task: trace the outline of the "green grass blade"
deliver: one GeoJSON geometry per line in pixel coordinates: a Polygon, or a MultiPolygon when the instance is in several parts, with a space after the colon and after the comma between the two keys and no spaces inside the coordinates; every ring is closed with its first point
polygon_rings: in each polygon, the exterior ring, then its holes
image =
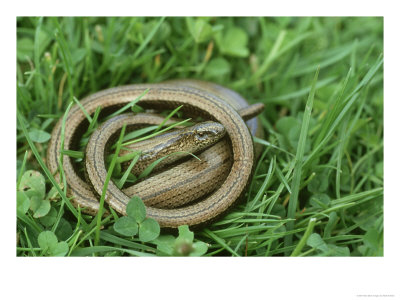
{"type": "Polygon", "coordinates": [[[25,170],[26,161],[28,156],[28,151],[25,151],[24,157],[22,162],[20,170],[18,174],[17,180],[17,184],[16,186],[18,191],[19,188],[22,176],[25,170]]]}
{"type": "Polygon", "coordinates": [[[17,110],[17,117],[18,121],[27,141],[30,146],[32,151],[36,158],[36,159],[48,178],[51,182],[54,187],[55,187],[66,204],[75,217],[78,218],[78,214],[76,210],[70,201],[62,190],[49,170],[42,159],[36,147],[30,138],[25,125],[19,112],[17,110]]]}
{"type": "Polygon", "coordinates": [[[124,185],[128,177],[131,172],[132,169],[139,159],[140,157],[140,152],[136,152],[136,156],[134,156],[127,169],[124,173],[123,175],[116,185],[121,189],[124,185]]]}
{"type": "Polygon", "coordinates": [[[52,18],[52,19],[57,31],[56,30],[55,36],[61,51],[63,59],[65,71],[66,71],[68,80],[69,98],[71,103],[73,101],[74,91],[73,83],[72,79],[72,75],[74,72],[74,67],[73,65],[70,51],[64,37],[63,32],[57,19],[58,18],[52,18]]]}
{"type": "Polygon", "coordinates": [[[92,123],[92,119],[91,117],[83,106],[80,102],[76,97],[73,97],[73,100],[79,107],[89,122],[90,123],[92,123]]]}
{"type": "Polygon", "coordinates": [[[143,172],[139,175],[138,179],[141,179],[148,176],[155,167],[161,162],[168,157],[173,155],[184,154],[190,155],[196,159],[200,161],[202,160],[195,155],[189,152],[185,151],[177,151],[179,152],[174,152],[165,156],[160,158],[153,162],[143,170],[143,172]]]}
{"type": "Polygon", "coordinates": [[[208,235],[224,248],[224,249],[228,251],[234,256],[239,257],[240,255],[236,252],[228,245],[225,243],[223,239],[219,237],[213,232],[207,229],[204,229],[204,232],[208,235]]]}
{"type": "MultiPolygon", "coordinates": [[[[318,68],[314,77],[310,93],[307,101],[303,118],[297,150],[296,154],[294,171],[293,175],[291,188],[292,192],[289,201],[288,209],[287,218],[294,219],[297,206],[299,191],[300,187],[300,183],[302,172],[302,167],[304,156],[306,141],[308,133],[310,119],[313,106],[314,96],[319,72],[319,68],[318,68]]],[[[285,246],[287,247],[292,245],[293,236],[288,234],[285,238],[285,246]]],[[[294,222],[290,221],[287,225],[289,231],[294,228],[294,222]]]]}
{"type": "Polygon", "coordinates": [[[293,251],[290,256],[294,257],[295,256],[299,256],[301,253],[301,251],[305,245],[307,241],[307,240],[312,233],[316,222],[316,220],[315,218],[311,218],[309,222],[306,230],[304,234],[297,245],[296,244],[296,248],[293,251]]]}
{"type": "Polygon", "coordinates": [[[133,61],[138,57],[148,44],[154,36],[158,30],[165,19],[165,17],[162,17],[147,36],[146,37],[146,38],[140,45],[134,53],[132,57],[132,61],[133,61]]]}
{"type": "Polygon", "coordinates": [[[158,132],[170,118],[176,114],[183,106],[184,105],[181,105],[176,108],[170,113],[169,114],[158,126],[155,130],[154,132],[158,132]]]}
{"type": "Polygon", "coordinates": [[[122,141],[125,131],[126,127],[125,123],[121,131],[120,136],[118,140],[115,152],[107,172],[107,175],[105,181],[100,199],[100,203],[99,208],[96,219],[97,219],[96,225],[95,240],[95,245],[96,247],[99,243],[100,237],[101,219],[103,214],[104,202],[108,186],[109,181],[111,180],[111,176],[113,172],[118,156],[120,150],[122,145],[122,141]]]}
{"type": "Polygon", "coordinates": [[[314,145],[318,145],[326,135],[330,126],[337,116],[340,111],[342,106],[341,101],[346,87],[350,77],[351,73],[352,70],[350,69],[342,85],[341,91],[336,101],[333,105],[333,109],[329,109],[328,115],[326,117],[321,128],[317,137],[314,142],[314,145]]]}
{"type": "Polygon", "coordinates": [[[133,131],[128,133],[124,136],[124,142],[131,140],[132,140],[138,137],[146,134],[155,130],[159,126],[155,125],[151,125],[153,126],[150,126],[136,130],[133,131]]]}
{"type": "Polygon", "coordinates": [[[141,257],[151,257],[156,256],[153,254],[142,252],[137,251],[124,248],[115,247],[109,246],[94,246],[90,247],[77,249],[74,250],[71,255],[74,256],[89,256],[95,254],[95,255],[103,252],[107,252],[118,251],[129,254],[129,255],[141,257]]]}
{"type": "Polygon", "coordinates": [[[120,109],[113,113],[108,116],[107,116],[106,120],[107,120],[124,112],[128,109],[132,107],[141,99],[148,93],[149,89],[147,89],[142,93],[138,96],[138,97],[127,104],[120,109]]]}
{"type": "Polygon", "coordinates": [[[173,124],[169,126],[168,127],[158,131],[144,137],[140,138],[130,141],[123,143],[122,146],[126,146],[132,144],[145,140],[146,140],[159,135],[162,133],[167,131],[173,128],[184,124],[190,120],[192,119],[190,118],[184,120],[173,124]]]}
{"type": "MultiPolygon", "coordinates": [[[[38,102],[41,98],[42,100],[43,101],[47,101],[46,100],[42,78],[40,75],[40,70],[41,66],[40,59],[40,38],[39,38],[43,21],[43,17],[40,17],[38,20],[35,32],[34,49],[34,54],[35,72],[36,76],[34,77],[35,81],[35,90],[36,94],[35,95],[38,102]]],[[[52,111],[48,110],[48,114],[52,111]]],[[[48,103],[46,106],[48,107],[48,103]]]]}

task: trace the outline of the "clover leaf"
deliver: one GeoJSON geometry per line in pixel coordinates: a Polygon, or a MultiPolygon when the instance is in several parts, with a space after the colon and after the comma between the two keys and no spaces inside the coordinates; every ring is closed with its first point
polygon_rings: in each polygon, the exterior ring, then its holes
{"type": "Polygon", "coordinates": [[[148,242],[153,240],[159,236],[160,232],[160,227],[158,223],[154,219],[148,218],[141,223],[140,222],[139,233],[139,239],[144,242],[148,242]]]}
{"type": "Polygon", "coordinates": [[[49,231],[44,231],[39,234],[38,239],[38,243],[44,254],[48,256],[65,256],[68,252],[69,248],[67,243],[65,241],[59,242],[56,236],[53,232],[49,231]]]}
{"type": "Polygon", "coordinates": [[[49,133],[42,130],[37,129],[33,129],[29,131],[29,136],[32,140],[33,141],[39,143],[43,143],[47,142],[50,138],[51,136],[49,133]]]}
{"type": "Polygon", "coordinates": [[[133,196],[127,205],[126,210],[127,215],[135,219],[138,223],[143,222],[146,217],[146,209],[144,204],[142,200],[137,196],[133,196]]]}
{"type": "Polygon", "coordinates": [[[137,196],[133,196],[127,205],[126,210],[127,215],[120,218],[115,222],[113,227],[115,231],[122,235],[127,236],[136,236],[139,232],[139,240],[143,242],[147,242],[151,241],[155,239],[159,236],[160,232],[160,227],[158,223],[153,219],[146,217],[146,208],[142,200],[137,196]]]}
{"type": "Polygon", "coordinates": [[[49,200],[45,199],[46,193],[45,179],[41,173],[33,170],[29,170],[24,173],[21,180],[17,193],[17,208],[19,212],[24,214],[27,212],[26,207],[28,207],[27,198],[29,201],[29,208],[32,210],[34,218],[40,218],[47,215],[49,213],[51,206],[49,200]]]}
{"type": "Polygon", "coordinates": [[[125,236],[133,236],[137,234],[138,230],[138,226],[137,221],[133,218],[128,216],[124,216],[120,218],[114,223],[114,230],[119,233],[125,236]]]}
{"type": "Polygon", "coordinates": [[[208,249],[208,245],[201,241],[193,242],[194,238],[194,232],[190,231],[188,225],[182,225],[178,227],[178,237],[176,238],[170,235],[166,236],[161,236],[154,241],[157,245],[157,250],[159,255],[168,256],[201,256],[206,253],[208,249]]]}

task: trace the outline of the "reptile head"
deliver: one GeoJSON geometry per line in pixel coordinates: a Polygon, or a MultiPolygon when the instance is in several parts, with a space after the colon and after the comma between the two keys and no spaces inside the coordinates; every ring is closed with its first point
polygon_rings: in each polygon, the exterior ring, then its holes
{"type": "Polygon", "coordinates": [[[219,123],[210,121],[205,121],[207,122],[202,122],[195,125],[191,127],[190,131],[192,132],[191,139],[193,139],[193,143],[197,145],[197,147],[205,148],[214,144],[225,136],[226,131],[223,125],[219,123]]]}

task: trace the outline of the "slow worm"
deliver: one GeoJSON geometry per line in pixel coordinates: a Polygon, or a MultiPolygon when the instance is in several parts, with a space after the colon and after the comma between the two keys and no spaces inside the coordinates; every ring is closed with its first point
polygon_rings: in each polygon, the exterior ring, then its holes
{"type": "MultiPolygon", "coordinates": [[[[95,93],[82,100],[81,104],[89,114],[93,114],[98,106],[102,107],[102,111],[112,111],[132,101],[149,88],[148,92],[138,103],[141,107],[152,109],[170,109],[182,105],[182,111],[189,116],[200,116],[207,120],[216,121],[225,127],[227,138],[201,153],[205,161],[211,161],[202,172],[195,169],[189,180],[184,180],[186,175],[183,173],[166,181],[166,177],[176,175],[174,167],[159,174],[167,173],[162,179],[169,187],[154,184],[150,178],[132,186],[131,190],[145,201],[148,216],[157,220],[161,227],[175,228],[183,224],[194,226],[210,222],[222,214],[242,196],[250,179],[254,162],[254,149],[251,134],[260,136],[262,131],[255,118],[248,121],[247,126],[237,111],[242,109],[241,113],[249,118],[258,114],[262,109],[262,105],[251,106],[238,94],[228,89],[215,84],[192,80],[176,80],[158,84],[138,84],[112,88],[95,93]],[[187,184],[194,186],[195,191],[201,180],[206,187],[212,180],[218,188],[212,193],[205,192],[202,201],[176,208],[160,208],[164,205],[151,202],[162,202],[163,196],[156,199],[137,193],[137,186],[151,194],[156,195],[163,189],[165,195],[169,195],[171,199],[179,193],[190,194],[187,184]],[[218,151],[227,159],[212,161],[218,151]],[[220,171],[218,165],[225,165],[225,171],[220,171]],[[196,177],[197,170],[202,175],[196,177]]],[[[91,135],[89,143],[86,152],[86,169],[90,180],[90,184],[80,177],[70,158],[64,154],[63,167],[68,186],[68,195],[76,206],[86,207],[88,213],[95,214],[99,206],[96,193],[101,193],[107,172],[104,160],[104,150],[108,139],[119,129],[112,124],[113,130],[97,130],[91,135]]],[[[81,134],[87,124],[86,117],[80,108],[76,105],[71,108],[66,120],[64,139],[64,149],[74,149],[81,134]]],[[[62,119],[54,127],[48,149],[47,163],[52,173],[57,173],[60,148],[62,119]]],[[[125,214],[126,205],[130,199],[129,189],[122,191],[110,181],[107,192],[106,200],[110,206],[120,213],[125,214]]],[[[144,125],[147,121],[141,121],[144,125]]]]}

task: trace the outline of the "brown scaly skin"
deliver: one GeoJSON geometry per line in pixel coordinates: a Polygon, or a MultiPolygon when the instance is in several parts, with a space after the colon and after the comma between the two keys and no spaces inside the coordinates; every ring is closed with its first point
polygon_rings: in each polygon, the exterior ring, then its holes
{"type": "MultiPolygon", "coordinates": [[[[163,134],[153,138],[124,146],[118,155],[121,156],[128,154],[133,151],[140,151],[141,155],[133,167],[131,173],[137,176],[143,172],[147,166],[154,162],[161,157],[165,157],[161,162],[157,164],[153,171],[158,170],[189,155],[188,153],[197,153],[218,142],[225,134],[225,129],[220,123],[208,121],[195,124],[195,125],[163,134]]],[[[126,120],[132,119],[132,114],[127,115],[126,120]]],[[[129,161],[125,167],[126,169],[129,165],[129,161]]],[[[109,122],[113,122],[115,121],[110,119],[109,122]]],[[[131,123],[136,124],[136,122],[132,122],[131,123]]]]}
{"type": "MultiPolygon", "coordinates": [[[[231,105],[227,104],[225,100],[232,97],[222,90],[215,94],[207,90],[192,87],[198,83],[187,81],[182,84],[178,82],[162,84],[155,84],[133,85],[109,89],[94,94],[82,100],[81,103],[89,114],[93,113],[98,105],[104,108],[123,105],[133,100],[149,87],[149,92],[139,101],[139,105],[146,108],[174,108],[181,104],[185,113],[192,116],[200,115],[207,119],[220,122],[225,128],[233,154],[233,162],[226,178],[216,191],[198,203],[189,205],[182,208],[168,209],[157,208],[148,206],[147,211],[148,216],[157,220],[161,227],[175,228],[184,224],[192,226],[202,224],[214,219],[231,207],[244,191],[250,178],[254,159],[254,149],[250,133],[241,117],[231,105]]],[[[96,130],[91,137],[87,148],[86,167],[92,184],[97,193],[101,193],[106,175],[106,170],[104,162],[104,148],[106,142],[113,132],[96,130]]],[[[75,205],[87,207],[94,213],[98,207],[97,197],[91,190],[88,184],[81,179],[75,171],[69,157],[65,156],[63,166],[69,188],[69,195],[74,197],[75,205]]],[[[65,133],[65,149],[69,149],[77,135],[79,125],[86,119],[79,107],[73,106],[67,118],[65,133]]],[[[105,200],[117,211],[123,215],[130,197],[110,182],[105,200]]],[[[48,152],[48,164],[51,171],[56,173],[57,167],[57,159],[60,147],[61,120],[54,129],[48,152]]],[[[144,183],[146,179],[143,183],[149,191],[157,192],[158,186],[144,183]]],[[[166,191],[176,195],[176,189],[171,189],[166,191]]],[[[222,172],[218,171],[216,176],[223,179],[222,172]]],[[[179,182],[172,180],[171,185],[179,185],[179,182]]],[[[258,131],[259,127],[249,127],[253,131],[258,131]]],[[[210,151],[220,143],[208,149],[210,151]]],[[[197,184],[196,179],[191,182],[197,184]]],[[[203,177],[208,178],[206,173],[203,177]]]]}

